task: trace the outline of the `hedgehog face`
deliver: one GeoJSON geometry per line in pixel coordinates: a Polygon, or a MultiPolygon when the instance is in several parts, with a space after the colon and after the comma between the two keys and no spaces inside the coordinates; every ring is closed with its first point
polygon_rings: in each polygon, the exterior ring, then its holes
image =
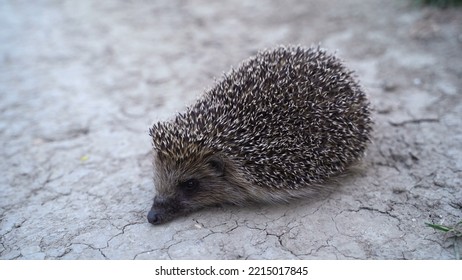
{"type": "Polygon", "coordinates": [[[204,207],[229,202],[227,198],[231,198],[236,189],[228,179],[226,175],[228,171],[229,165],[224,159],[217,155],[201,156],[186,160],[176,162],[172,159],[165,155],[161,156],[157,155],[154,160],[155,172],[154,181],[156,192],[153,205],[147,216],[148,220],[151,224],[160,224],[166,222],[179,215],[203,208],[204,207]]]}

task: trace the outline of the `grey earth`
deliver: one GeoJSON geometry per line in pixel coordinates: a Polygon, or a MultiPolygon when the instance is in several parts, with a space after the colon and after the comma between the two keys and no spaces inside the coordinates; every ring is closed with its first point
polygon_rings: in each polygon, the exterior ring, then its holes
{"type": "Polygon", "coordinates": [[[428,227],[425,223],[453,225],[462,219],[462,8],[441,9],[417,6],[412,0],[392,1],[313,1],[137,1],[0,1],[0,154],[0,259],[454,259],[462,245],[445,234],[428,227]],[[340,56],[350,68],[355,70],[373,105],[375,124],[373,141],[358,171],[339,182],[338,188],[328,196],[276,206],[260,205],[244,208],[229,206],[211,208],[184,216],[160,226],[153,226],[145,220],[154,194],[148,129],[156,121],[169,118],[189,105],[227,71],[261,49],[274,47],[282,44],[319,45],[340,56]]]}

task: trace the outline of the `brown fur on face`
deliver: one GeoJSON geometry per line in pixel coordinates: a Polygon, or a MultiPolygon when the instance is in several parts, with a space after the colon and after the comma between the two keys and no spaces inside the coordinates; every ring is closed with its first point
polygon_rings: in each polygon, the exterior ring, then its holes
{"type": "Polygon", "coordinates": [[[152,208],[148,215],[149,222],[153,224],[159,224],[170,220],[180,214],[189,212],[200,209],[204,207],[226,203],[241,204],[244,197],[248,196],[245,186],[250,184],[242,177],[235,175],[239,173],[234,163],[230,160],[218,154],[203,153],[192,158],[186,158],[176,161],[165,154],[158,153],[154,159],[154,181],[156,188],[156,194],[152,208]]]}

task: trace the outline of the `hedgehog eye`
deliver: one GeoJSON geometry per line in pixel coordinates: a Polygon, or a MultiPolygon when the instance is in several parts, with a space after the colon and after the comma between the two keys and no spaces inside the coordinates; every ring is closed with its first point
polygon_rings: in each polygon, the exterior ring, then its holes
{"type": "Polygon", "coordinates": [[[196,190],[199,186],[199,181],[196,179],[190,179],[185,181],[181,183],[180,184],[180,188],[185,191],[189,193],[190,193],[196,190]]]}

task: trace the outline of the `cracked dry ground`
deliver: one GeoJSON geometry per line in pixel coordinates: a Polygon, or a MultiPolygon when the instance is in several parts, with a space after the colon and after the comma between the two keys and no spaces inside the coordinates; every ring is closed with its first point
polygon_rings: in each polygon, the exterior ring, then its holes
{"type": "Polygon", "coordinates": [[[404,1],[290,1],[284,4],[279,1],[212,2],[207,1],[0,1],[0,134],[1,138],[0,215],[0,259],[190,259],[449,259],[454,258],[453,242],[423,223],[453,224],[461,220],[462,138],[462,11],[458,9],[441,10],[415,7],[404,1]],[[155,121],[170,116],[191,102],[222,73],[259,49],[287,43],[310,45],[318,42],[331,51],[335,50],[358,75],[372,102],[376,124],[373,142],[359,171],[343,180],[330,196],[310,201],[303,200],[282,206],[227,207],[208,209],[179,218],[165,225],[154,227],[147,223],[145,216],[153,197],[150,151],[149,126],[155,121]]]}

